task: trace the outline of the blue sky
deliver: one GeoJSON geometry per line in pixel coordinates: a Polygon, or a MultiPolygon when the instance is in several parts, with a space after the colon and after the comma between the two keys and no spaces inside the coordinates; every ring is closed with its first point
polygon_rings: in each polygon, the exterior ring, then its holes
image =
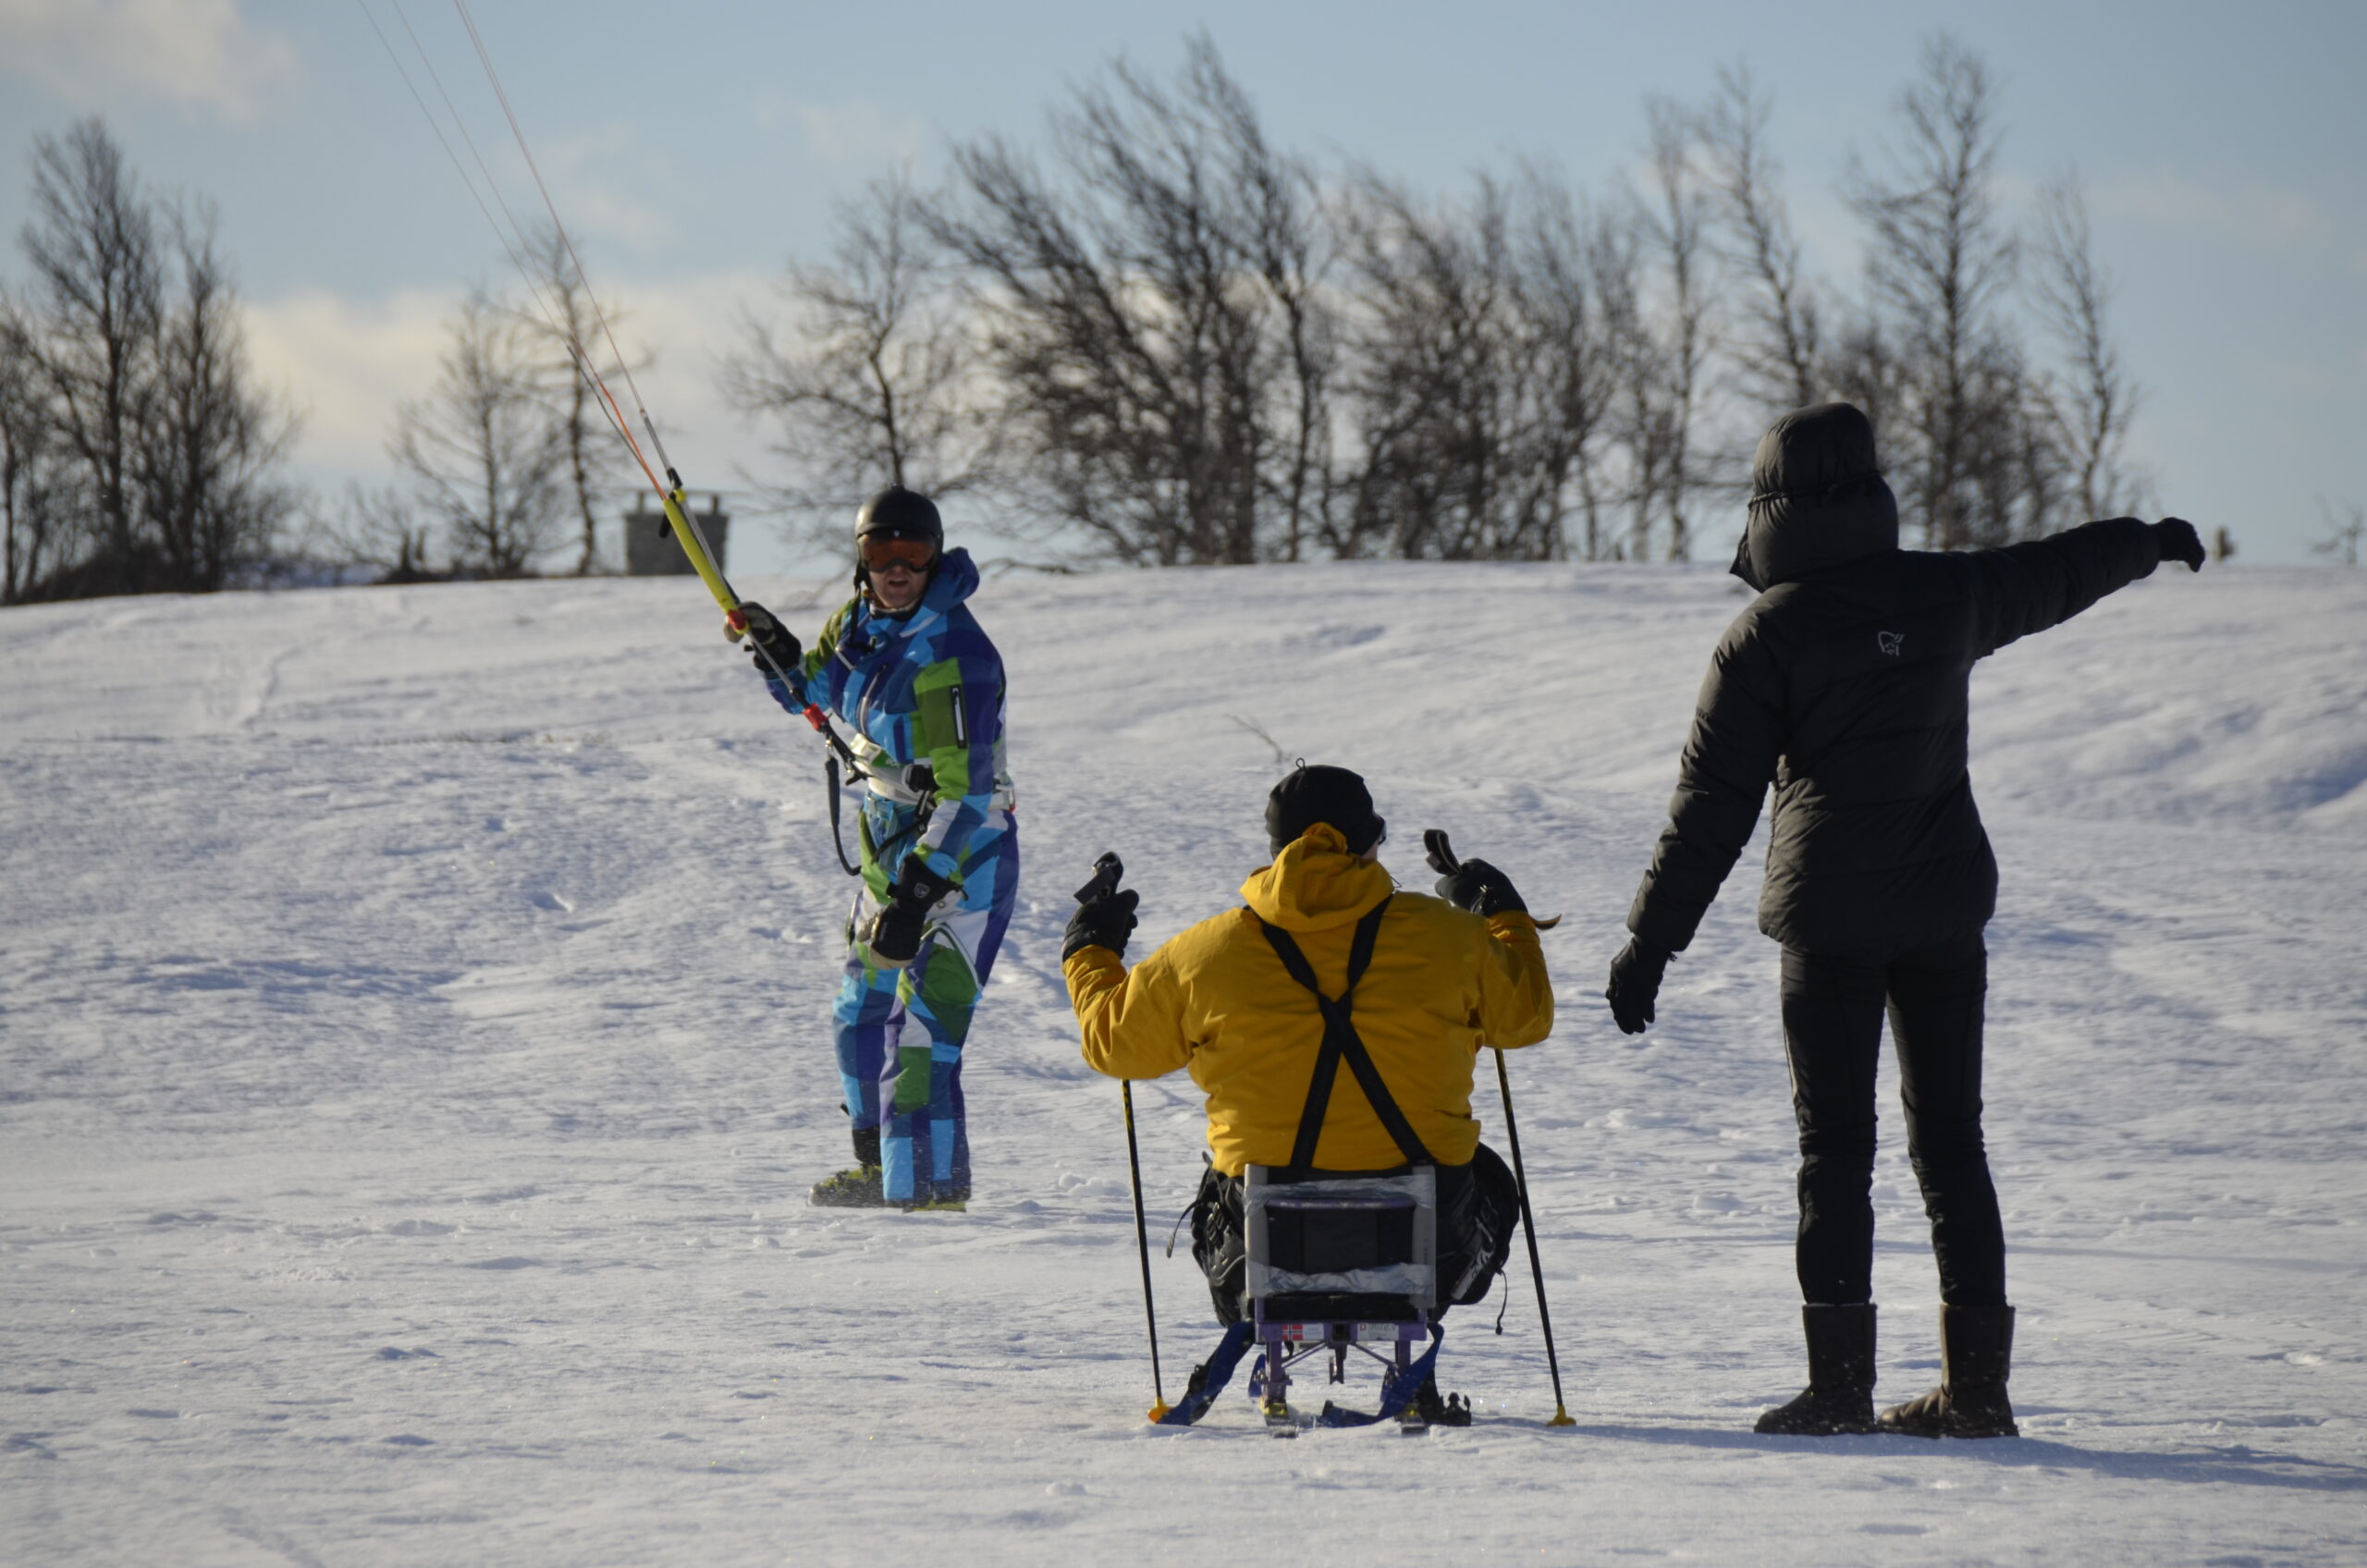
{"type": "MultiPolygon", "coordinates": [[[[1744,59],[1777,97],[1773,141],[1813,263],[1845,287],[1857,276],[1856,231],[1833,190],[1852,148],[1870,151],[1930,31],[1949,27],[2003,76],[2009,195],[2076,164],[2088,183],[2100,251],[2120,281],[2116,335],[2146,393],[2135,445],[2166,510],[2233,530],[2245,560],[2301,561],[2323,531],[2316,498],[2367,500],[2367,114],[2355,78],[2367,55],[2367,6],[2356,4],[1930,6],[1204,4],[1188,9],[1106,4],[638,5],[474,0],[475,16],[599,288],[633,312],[623,333],[660,356],[644,386],[692,483],[729,487],[738,467],[762,465],[761,441],[712,397],[713,359],[785,259],[825,250],[832,203],[903,160],[930,174],[949,141],[992,129],[1033,138],[1049,101],[1120,53],[1163,72],[1187,30],[1205,26],[1282,142],[1335,162],[1356,158],[1435,189],[1527,153],[1552,157],[1590,190],[1607,191],[1636,162],[1648,92],[1698,101],[1722,64],[1744,59]]],[[[471,279],[503,282],[507,263],[354,3],[334,0],[0,0],[1,228],[22,224],[31,137],[101,111],[147,178],[215,199],[251,302],[258,359],[307,410],[304,472],[325,482],[386,471],[378,447],[394,402],[432,380],[439,318],[471,279]]],[[[446,0],[403,0],[483,141],[500,128],[446,0]]],[[[744,568],[785,563],[779,548],[745,540],[744,568]]]]}

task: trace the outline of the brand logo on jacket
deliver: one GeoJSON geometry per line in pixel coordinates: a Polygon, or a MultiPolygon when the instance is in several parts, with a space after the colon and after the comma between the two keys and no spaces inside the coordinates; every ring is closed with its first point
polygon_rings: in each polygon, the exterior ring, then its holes
{"type": "Polygon", "coordinates": [[[1884,655],[1894,657],[1901,656],[1904,638],[1904,633],[1884,631],[1876,632],[1880,652],[1884,655]]]}

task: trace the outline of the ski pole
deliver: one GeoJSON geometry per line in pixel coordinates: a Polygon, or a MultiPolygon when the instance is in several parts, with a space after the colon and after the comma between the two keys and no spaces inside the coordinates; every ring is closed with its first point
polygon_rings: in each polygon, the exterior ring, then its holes
{"type": "Polygon", "coordinates": [[[1531,1266],[1556,1406],[1550,1427],[1566,1427],[1575,1425],[1564,1405],[1532,1212],[1515,1118],[1503,1048],[1491,1047],[1494,1051],[1518,1194],[1523,1228],[1531,1266]]]}
{"type": "Polygon", "coordinates": [[[1148,1260],[1145,1211],[1137,1148],[1131,1081],[1122,1080],[1122,1098],[1126,1130],[1135,1225],[1146,1308],[1147,1326],[1154,1382],[1155,1404],[1147,1414],[1147,1420],[1157,1424],[1171,1409],[1164,1398],[1159,1356],[1151,1276],[1148,1260]]]}
{"type": "MultiPolygon", "coordinates": [[[[1147,1415],[1154,1424],[1169,1413],[1170,1407],[1164,1398],[1158,1348],[1154,1297],[1148,1257],[1147,1226],[1131,1081],[1122,1079],[1122,1094],[1134,1210],[1156,1403],[1147,1415]]],[[[1073,895],[1079,905],[1116,893],[1122,873],[1122,862],[1113,851],[1103,853],[1096,862],[1092,878],[1073,895]]]]}
{"type": "MultiPolygon", "coordinates": [[[[1568,1427],[1576,1424],[1566,1412],[1551,1323],[1525,1170],[1514,1112],[1503,1048],[1491,1046],[1494,1051],[1527,1249],[1528,1253],[1556,1405],[1550,1427],[1568,1427]]],[[[1443,876],[1453,875],[1461,867],[1444,831],[1431,828],[1423,834],[1427,863],[1443,876]]]]}

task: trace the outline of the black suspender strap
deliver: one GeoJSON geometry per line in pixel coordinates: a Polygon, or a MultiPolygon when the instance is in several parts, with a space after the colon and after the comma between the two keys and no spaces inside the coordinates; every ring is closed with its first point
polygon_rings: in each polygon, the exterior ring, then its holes
{"type": "Polygon", "coordinates": [[[1344,990],[1337,1000],[1325,997],[1304,954],[1287,932],[1260,920],[1261,930],[1292,977],[1315,996],[1325,1029],[1291,1157],[1291,1168],[1297,1170],[1311,1170],[1339,1064],[1343,1059],[1380,1121],[1410,1164],[1435,1163],[1394,1100],[1352,1022],[1354,992],[1370,961],[1378,932],[1389,901],[1386,898],[1358,921],[1352,943],[1344,990]]]}

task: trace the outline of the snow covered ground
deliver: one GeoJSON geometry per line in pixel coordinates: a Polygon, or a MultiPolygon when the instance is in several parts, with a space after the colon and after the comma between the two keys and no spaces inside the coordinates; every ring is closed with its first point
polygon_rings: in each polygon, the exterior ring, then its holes
{"type": "MultiPolygon", "coordinates": [[[[0,1560],[8,1563],[1498,1562],[2359,1564],[2367,1542],[2367,572],[2167,572],[1991,661],[1976,684],[1976,780],[2005,873],[1993,943],[1989,1117],[2019,1305],[2018,1440],[1765,1439],[1748,1425],[1802,1378],[1790,1260],[1792,1144],[1770,944],[1754,933],[1755,850],[1671,979],[1653,1034],[1623,1039],[1595,997],[1661,815],[1706,651],[1743,599],[1713,569],[1365,566],[990,582],[976,606],[1007,655],[1027,881],[970,1054],[978,1196],[968,1215],[827,1214],[803,1194],[846,1155],[825,1019],[847,888],[826,841],[816,741],[766,702],[690,581],[533,583],[118,601],[0,611],[0,1560]],[[1395,830],[1385,858],[1414,887],[1424,826],[1510,869],[1553,932],[1561,1026],[1512,1065],[1575,1430],[1555,1430],[1533,1301],[1516,1271],[1501,1339],[1478,1308],[1450,1318],[1443,1378],[1482,1410],[1468,1431],[1266,1439],[1236,1393],[1195,1431],[1153,1430],[1117,1088],[1079,1064],[1056,961],[1070,890],[1113,847],[1144,893],[1146,945],[1224,905],[1262,854],[1262,792],[1296,754],[1366,770],[1395,830]]],[[[1912,1182],[1895,1147],[1878,1169],[1883,1397],[1918,1393],[1937,1375],[1932,1280],[1912,1182]]],[[[1196,1178],[1199,1113],[1188,1084],[1141,1088],[1147,1186],[1161,1233],[1196,1178]]],[[[1168,1390],[1214,1339],[1198,1277],[1183,1254],[1156,1267],[1168,1390]]],[[[829,585],[743,583],[810,630],[829,585]]]]}

